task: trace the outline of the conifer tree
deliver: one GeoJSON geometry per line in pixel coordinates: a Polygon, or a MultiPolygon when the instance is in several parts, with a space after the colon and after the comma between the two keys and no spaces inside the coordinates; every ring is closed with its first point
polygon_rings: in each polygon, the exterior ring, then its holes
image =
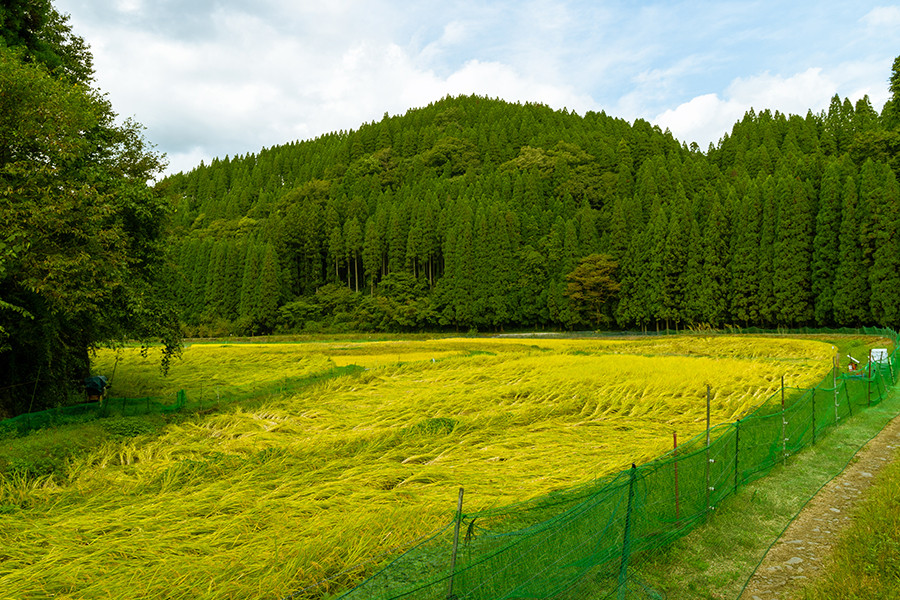
{"type": "Polygon", "coordinates": [[[821,184],[813,247],[811,275],[812,279],[812,292],[815,299],[814,313],[817,324],[822,326],[834,323],[833,306],[835,273],[838,263],[842,196],[843,192],[842,174],[843,170],[841,162],[833,160],[828,163],[821,184]]]}
{"type": "Polygon", "coordinates": [[[263,251],[256,293],[254,320],[254,324],[258,327],[260,332],[268,332],[273,331],[278,312],[277,310],[280,303],[280,270],[277,256],[272,244],[267,244],[263,251]]]}
{"type": "Polygon", "coordinates": [[[536,329],[548,323],[549,317],[546,283],[548,279],[545,256],[534,248],[530,246],[523,246],[516,255],[516,261],[518,265],[512,302],[516,309],[513,317],[516,322],[532,326],[536,329]]]}
{"type": "Polygon", "coordinates": [[[370,293],[374,295],[376,283],[380,274],[382,259],[382,254],[381,239],[379,236],[375,217],[369,217],[366,222],[362,254],[363,268],[370,287],[370,293]]]}
{"type": "Polygon", "coordinates": [[[780,275],[776,273],[775,258],[775,246],[777,239],[779,213],[775,193],[775,176],[766,176],[761,186],[762,206],[762,213],[760,223],[760,238],[758,271],[757,304],[761,325],[774,325],[778,323],[778,316],[775,295],[775,279],[780,275]]]}
{"type": "Polygon", "coordinates": [[[353,216],[345,222],[344,231],[345,253],[347,258],[348,272],[348,287],[350,287],[350,274],[351,269],[353,273],[353,290],[358,293],[360,275],[359,271],[360,263],[360,257],[363,247],[363,234],[361,226],[357,218],[353,216]]]}
{"type": "Polygon", "coordinates": [[[425,253],[425,244],[424,235],[421,227],[416,222],[410,227],[407,239],[405,263],[407,270],[411,271],[415,278],[420,277],[420,264],[425,253]]]}
{"type": "Polygon", "coordinates": [[[701,313],[703,321],[717,327],[723,324],[727,315],[729,283],[728,267],[729,263],[729,254],[728,241],[730,237],[730,227],[724,207],[716,200],[712,206],[710,214],[705,224],[701,245],[695,247],[702,255],[702,277],[699,289],[695,292],[701,299],[701,313]]]}
{"type": "Polygon", "coordinates": [[[395,204],[390,207],[390,215],[387,233],[388,271],[390,273],[396,272],[402,270],[405,262],[405,258],[408,233],[405,226],[405,216],[401,205],[395,204]]]}
{"type": "Polygon", "coordinates": [[[836,321],[841,326],[858,326],[867,322],[869,317],[868,302],[869,294],[868,283],[868,272],[860,239],[861,235],[858,223],[858,198],[855,180],[849,176],[844,186],[842,202],[842,214],[839,245],[839,261],[835,275],[833,308],[836,321]]]}
{"type": "Polygon", "coordinates": [[[244,252],[240,244],[235,242],[229,242],[227,249],[225,280],[225,288],[223,293],[222,306],[222,317],[227,320],[231,321],[237,318],[240,300],[240,293],[242,281],[244,252]]]}
{"type": "Polygon", "coordinates": [[[190,313],[195,322],[205,310],[206,304],[206,289],[214,243],[212,239],[206,239],[201,246],[192,278],[191,286],[192,290],[191,303],[192,309],[190,313]]]}
{"type": "Polygon", "coordinates": [[[690,292],[686,286],[685,275],[689,252],[700,250],[690,248],[691,218],[690,210],[683,190],[680,185],[671,208],[671,216],[668,222],[668,229],[662,244],[663,252],[661,256],[661,309],[657,316],[666,322],[667,331],[671,322],[677,326],[683,320],[686,304],[686,294],[690,292]]]}
{"type": "Polygon", "coordinates": [[[773,289],[777,310],[777,319],[780,324],[794,326],[804,324],[810,321],[813,315],[811,288],[810,264],[812,255],[812,219],[810,202],[805,187],[797,179],[781,173],[776,184],[776,200],[778,204],[778,220],[773,259],[774,278],[773,289]]]}
{"type": "Polygon", "coordinates": [[[872,265],[868,273],[869,285],[871,293],[870,299],[871,315],[876,322],[884,326],[895,327],[900,321],[900,249],[900,192],[894,172],[885,165],[879,165],[881,190],[878,199],[881,205],[874,211],[876,219],[874,225],[875,233],[872,265]]]}
{"type": "Polygon", "coordinates": [[[629,230],[624,207],[625,201],[617,196],[613,201],[612,213],[609,222],[609,227],[607,247],[610,254],[613,258],[621,264],[625,261],[630,239],[629,230]]]}
{"type": "Polygon", "coordinates": [[[730,286],[729,305],[731,315],[746,327],[760,322],[759,277],[763,265],[761,260],[762,246],[760,236],[760,228],[763,209],[762,204],[761,191],[757,180],[752,180],[745,197],[735,203],[735,211],[730,266],[730,286]]]}
{"type": "Polygon", "coordinates": [[[226,290],[227,258],[227,245],[223,242],[214,242],[208,267],[205,288],[205,299],[204,304],[207,314],[210,318],[221,313],[226,290]]]}
{"type": "Polygon", "coordinates": [[[884,106],[882,112],[882,121],[885,129],[892,130],[900,129],[900,56],[897,56],[893,62],[891,75],[889,79],[889,89],[891,96],[884,106]]]}
{"type": "Polygon", "coordinates": [[[337,283],[341,281],[340,274],[340,267],[345,261],[346,256],[344,238],[342,228],[338,223],[331,230],[328,247],[329,262],[333,268],[333,278],[329,277],[330,281],[337,283]]]}
{"type": "Polygon", "coordinates": [[[663,274],[662,257],[669,226],[666,212],[657,198],[651,209],[651,218],[650,225],[645,231],[637,233],[632,239],[622,275],[621,299],[616,312],[616,319],[620,326],[626,326],[633,323],[645,329],[652,320],[658,323],[662,310],[662,296],[663,274]]]}
{"type": "Polygon", "coordinates": [[[703,267],[702,238],[699,226],[696,219],[691,219],[691,230],[689,236],[689,250],[683,278],[686,290],[683,314],[683,318],[686,323],[696,323],[708,320],[704,312],[704,303],[706,299],[703,292],[703,267]]]}
{"type": "Polygon", "coordinates": [[[618,197],[623,198],[632,196],[633,192],[633,180],[634,176],[633,171],[633,160],[630,147],[626,141],[622,138],[617,146],[616,193],[618,197]]]}
{"type": "Polygon", "coordinates": [[[264,250],[257,244],[251,243],[247,245],[241,284],[239,310],[240,320],[246,328],[248,332],[252,331],[252,322],[258,311],[259,296],[257,291],[262,263],[263,256],[261,255],[264,250]]]}

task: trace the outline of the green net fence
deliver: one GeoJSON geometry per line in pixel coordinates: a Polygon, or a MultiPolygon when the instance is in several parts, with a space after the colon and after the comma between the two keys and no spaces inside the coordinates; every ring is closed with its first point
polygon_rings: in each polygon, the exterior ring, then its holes
{"type": "MultiPolygon", "coordinates": [[[[666,546],[704,520],[723,500],[751,481],[761,477],[852,415],[884,400],[897,379],[897,334],[887,330],[866,330],[871,334],[888,335],[894,342],[892,353],[863,365],[852,375],[833,370],[813,389],[783,388],[750,414],[733,423],[718,425],[653,461],[583,485],[512,506],[471,513],[460,510],[455,519],[431,536],[387,563],[382,569],[343,595],[342,599],[486,600],[566,597],[566,592],[589,578],[592,598],[638,599],[663,597],[636,576],[642,553],[666,546]]],[[[321,598],[324,592],[319,585],[292,593],[288,598],[321,598]]]]}
{"type": "Polygon", "coordinates": [[[213,385],[191,389],[182,389],[165,396],[122,397],[108,396],[99,401],[59,407],[43,411],[28,413],[0,421],[0,436],[23,435],[30,431],[101,418],[211,410],[228,404],[266,398],[279,394],[293,392],[327,379],[359,372],[363,369],[354,364],[300,377],[283,379],[268,386],[213,385]]]}
{"type": "MultiPolygon", "coordinates": [[[[752,413],[735,422],[720,425],[648,463],[574,487],[511,506],[470,513],[462,511],[433,534],[385,562],[376,573],[339,597],[350,599],[525,599],[577,596],[578,586],[589,580],[593,598],[661,598],[660,594],[639,578],[641,559],[648,551],[668,545],[702,522],[724,499],[785,461],[858,411],[882,402],[897,379],[897,333],[885,330],[865,330],[865,334],[891,337],[894,350],[889,356],[868,362],[853,374],[830,373],[813,389],[783,388],[752,413]]],[[[360,367],[350,366],[274,384],[266,388],[209,387],[204,390],[181,390],[166,397],[118,398],[35,413],[0,421],[0,432],[18,433],[68,422],[110,416],[125,416],[215,408],[222,404],[288,392],[331,377],[352,373],[360,367]]],[[[320,598],[329,595],[330,581],[293,593],[287,598],[320,598]]],[[[349,566],[354,575],[375,570],[372,564],[349,566]]]]}

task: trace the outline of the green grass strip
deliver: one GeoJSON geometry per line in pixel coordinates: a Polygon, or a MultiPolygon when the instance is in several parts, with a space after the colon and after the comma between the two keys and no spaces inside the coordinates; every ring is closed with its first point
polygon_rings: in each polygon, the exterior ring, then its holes
{"type": "Polygon", "coordinates": [[[863,501],[853,512],[852,526],[843,532],[834,548],[829,567],[822,576],[800,593],[798,597],[804,600],[826,600],[839,597],[844,600],[866,600],[874,598],[900,598],[900,460],[900,452],[895,452],[894,462],[887,465],[878,475],[873,486],[865,492],[863,501]]]}
{"type": "MultiPolygon", "coordinates": [[[[900,413],[900,398],[895,389],[880,404],[842,421],[840,427],[823,432],[817,443],[796,454],[784,465],[776,466],[768,475],[740,488],[738,492],[719,505],[714,515],[687,535],[665,547],[645,553],[631,561],[635,576],[659,597],[683,600],[719,600],[740,597],[750,578],[770,548],[820,489],[845,469],[860,450],[900,413]]],[[[599,597],[588,578],[565,598],[591,599],[599,597]]]]}

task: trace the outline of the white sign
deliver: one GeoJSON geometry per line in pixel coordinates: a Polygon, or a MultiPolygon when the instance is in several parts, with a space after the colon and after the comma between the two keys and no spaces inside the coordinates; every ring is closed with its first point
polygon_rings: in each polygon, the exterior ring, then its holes
{"type": "Polygon", "coordinates": [[[880,348],[882,349],[872,349],[871,354],[871,360],[873,363],[888,364],[888,353],[887,349],[880,348]]]}

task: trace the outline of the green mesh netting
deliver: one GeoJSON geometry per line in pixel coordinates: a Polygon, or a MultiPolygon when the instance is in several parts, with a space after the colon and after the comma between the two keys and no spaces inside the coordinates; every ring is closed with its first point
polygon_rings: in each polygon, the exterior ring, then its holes
{"type": "MultiPolygon", "coordinates": [[[[556,597],[589,577],[596,598],[653,599],[662,597],[636,575],[637,554],[667,545],[701,522],[718,503],[747,483],[763,475],[855,412],[881,402],[897,379],[897,333],[885,330],[865,330],[865,334],[887,336],[894,340],[894,350],[887,360],[866,365],[853,375],[827,376],[814,390],[783,389],[752,413],[738,421],[710,429],[708,446],[705,432],[649,463],[566,490],[507,507],[459,515],[460,530],[454,567],[451,571],[456,519],[397,557],[357,587],[339,596],[346,599],[535,599],[556,597]]],[[[21,432],[66,422],[112,415],[131,415],[181,410],[201,410],[223,403],[288,391],[357,369],[352,366],[263,389],[224,389],[217,395],[188,394],[183,390],[169,398],[108,398],[102,402],[54,409],[0,421],[0,432],[21,432]]],[[[289,598],[323,598],[323,585],[290,593],[289,598]]]]}
{"type": "MultiPolygon", "coordinates": [[[[633,574],[636,554],[669,544],[703,520],[714,507],[744,484],[762,476],[857,411],[882,401],[896,380],[897,334],[889,330],[866,331],[894,339],[894,350],[887,360],[864,365],[855,375],[829,374],[814,390],[784,388],[751,414],[734,423],[718,425],[709,431],[709,444],[705,432],[656,460],[569,490],[503,508],[458,515],[460,535],[455,537],[456,520],[436,534],[403,553],[358,586],[339,597],[348,600],[538,599],[556,597],[589,577],[594,598],[647,599],[662,597],[633,574]]],[[[321,598],[322,589],[310,588],[293,593],[288,598],[321,598]]]]}

